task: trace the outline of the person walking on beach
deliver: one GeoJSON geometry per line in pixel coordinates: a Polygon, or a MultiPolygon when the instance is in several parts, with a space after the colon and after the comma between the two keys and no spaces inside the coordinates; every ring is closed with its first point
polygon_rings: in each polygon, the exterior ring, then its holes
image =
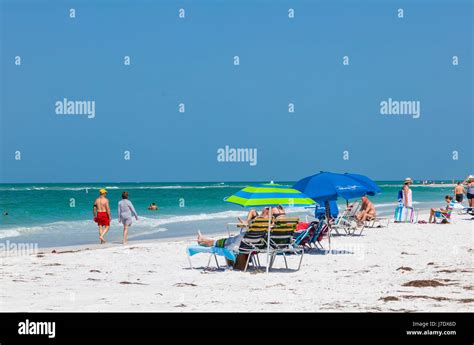
{"type": "Polygon", "coordinates": [[[132,203],[128,200],[129,194],[125,190],[122,194],[122,200],[118,204],[118,221],[123,224],[124,228],[123,237],[123,244],[127,244],[128,240],[128,229],[132,224],[132,217],[135,217],[136,220],[138,220],[138,216],[132,203]]]}
{"type": "Polygon", "coordinates": [[[462,203],[465,192],[463,185],[462,186],[461,182],[458,182],[454,189],[455,199],[458,203],[462,203]]]}
{"type": "Polygon", "coordinates": [[[93,208],[94,219],[97,223],[99,228],[99,238],[101,244],[106,243],[104,237],[109,230],[111,218],[110,208],[108,199],[106,198],[107,190],[102,188],[99,192],[100,196],[96,199],[93,208]]]}

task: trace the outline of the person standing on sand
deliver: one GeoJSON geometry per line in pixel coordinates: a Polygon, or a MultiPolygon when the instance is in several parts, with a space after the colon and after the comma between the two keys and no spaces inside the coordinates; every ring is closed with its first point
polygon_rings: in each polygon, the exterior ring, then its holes
{"type": "Polygon", "coordinates": [[[403,197],[402,199],[403,205],[405,208],[412,208],[413,206],[412,193],[412,189],[411,191],[410,186],[413,182],[413,180],[409,177],[404,180],[404,185],[402,189],[402,193],[403,197]]]}
{"type": "Polygon", "coordinates": [[[472,175],[468,175],[470,176],[462,183],[465,184],[466,184],[466,189],[464,193],[466,194],[468,201],[468,206],[470,207],[474,207],[474,178],[472,175]]]}
{"type": "Polygon", "coordinates": [[[122,200],[118,204],[118,219],[119,223],[122,223],[124,227],[123,244],[127,244],[128,240],[128,229],[132,224],[132,216],[138,221],[138,216],[136,212],[132,203],[128,199],[128,192],[124,191],[122,194],[122,200]]]}
{"type": "Polygon", "coordinates": [[[94,219],[97,223],[99,228],[99,238],[101,244],[106,243],[104,236],[109,230],[111,218],[110,208],[108,199],[106,198],[107,190],[102,188],[99,192],[100,196],[96,199],[93,208],[94,219]]]}
{"type": "Polygon", "coordinates": [[[412,192],[410,186],[413,182],[412,178],[407,177],[404,181],[404,185],[398,194],[399,205],[395,211],[395,223],[401,222],[405,222],[409,219],[410,223],[413,219],[413,214],[414,212],[413,207],[412,192]]]}
{"type": "Polygon", "coordinates": [[[462,203],[463,199],[463,194],[464,196],[465,192],[463,185],[462,186],[461,182],[458,182],[454,189],[455,200],[459,203],[462,203]]]}

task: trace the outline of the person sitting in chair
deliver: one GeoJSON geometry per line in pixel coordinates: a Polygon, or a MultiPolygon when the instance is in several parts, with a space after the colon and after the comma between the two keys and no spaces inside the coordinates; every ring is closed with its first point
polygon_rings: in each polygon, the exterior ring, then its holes
{"type": "Polygon", "coordinates": [[[286,214],[286,213],[282,205],[278,205],[277,207],[273,207],[272,210],[272,216],[276,218],[280,216],[285,216],[286,214]]]}
{"type": "Polygon", "coordinates": [[[360,222],[369,221],[375,219],[376,215],[376,212],[374,204],[369,200],[367,195],[363,195],[361,199],[362,202],[360,211],[356,214],[356,219],[360,222]]]}
{"type": "Polygon", "coordinates": [[[439,208],[431,208],[430,213],[429,223],[436,223],[437,214],[439,216],[437,217],[442,217],[441,214],[448,218],[449,213],[452,208],[450,205],[453,198],[449,195],[445,195],[445,200],[447,205],[445,209],[439,208]]]}
{"type": "Polygon", "coordinates": [[[267,207],[265,207],[262,211],[260,215],[259,214],[255,209],[253,209],[249,210],[246,221],[244,221],[239,217],[237,217],[237,218],[241,224],[247,225],[251,223],[251,221],[258,217],[267,218],[269,214],[269,208],[267,207]]]}

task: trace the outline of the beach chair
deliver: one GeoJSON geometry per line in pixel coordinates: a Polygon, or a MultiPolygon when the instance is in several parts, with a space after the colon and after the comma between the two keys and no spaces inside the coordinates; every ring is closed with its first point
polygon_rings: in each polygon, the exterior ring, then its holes
{"type": "Polygon", "coordinates": [[[299,247],[311,249],[312,248],[311,243],[315,232],[320,221],[317,219],[310,222],[300,223],[298,224],[293,236],[294,236],[292,243],[294,247],[299,247]],[[300,225],[305,227],[299,230],[297,229],[300,225]]]}
{"type": "Polygon", "coordinates": [[[250,260],[252,260],[254,255],[265,247],[266,244],[265,239],[268,229],[268,218],[257,218],[245,227],[242,228],[243,236],[237,250],[233,251],[227,248],[215,247],[217,246],[208,247],[199,245],[187,246],[187,252],[188,260],[191,268],[193,268],[190,257],[200,253],[209,254],[209,259],[206,268],[210,268],[211,260],[214,257],[217,267],[220,267],[216,256],[223,256],[228,260],[236,263],[237,255],[242,254],[250,254],[246,263],[245,270],[247,269],[250,260]]]}
{"type": "Polygon", "coordinates": [[[440,211],[436,211],[434,215],[436,223],[437,219],[440,219],[440,222],[437,224],[442,224],[451,223],[452,221],[452,217],[451,217],[454,207],[455,203],[452,201],[451,201],[447,208],[448,209],[444,212],[440,211]]]}
{"type": "Polygon", "coordinates": [[[299,222],[299,219],[295,217],[291,218],[287,217],[278,217],[275,221],[270,231],[270,259],[269,268],[271,269],[277,256],[282,254],[285,264],[285,266],[288,270],[287,254],[293,254],[300,255],[299,264],[297,270],[300,269],[304,253],[303,248],[293,246],[293,237],[296,227],[299,222]]]}
{"type": "Polygon", "coordinates": [[[353,232],[357,230],[361,227],[356,218],[356,215],[359,210],[361,205],[360,202],[356,201],[349,207],[344,210],[336,219],[334,223],[330,228],[335,231],[338,235],[341,235],[337,229],[343,229],[346,234],[349,235],[353,232]]]}
{"type": "Polygon", "coordinates": [[[237,255],[248,255],[248,256],[244,270],[245,273],[250,263],[256,268],[261,267],[260,262],[258,255],[265,252],[266,254],[267,246],[266,242],[268,233],[268,218],[263,218],[259,217],[252,221],[249,225],[246,230],[239,247],[237,255]]]}
{"type": "Polygon", "coordinates": [[[377,228],[388,227],[390,220],[389,218],[384,217],[380,217],[376,216],[376,217],[370,220],[366,220],[365,223],[365,228],[377,228]]]}
{"type": "Polygon", "coordinates": [[[474,207],[459,207],[455,209],[457,209],[457,213],[460,215],[468,215],[466,214],[474,215],[474,207]]]}
{"type": "Polygon", "coordinates": [[[323,218],[317,225],[317,226],[311,240],[310,241],[310,246],[314,245],[315,248],[319,250],[320,249],[324,249],[324,248],[321,242],[324,237],[328,237],[329,236],[329,232],[330,230],[327,221],[323,218]]]}

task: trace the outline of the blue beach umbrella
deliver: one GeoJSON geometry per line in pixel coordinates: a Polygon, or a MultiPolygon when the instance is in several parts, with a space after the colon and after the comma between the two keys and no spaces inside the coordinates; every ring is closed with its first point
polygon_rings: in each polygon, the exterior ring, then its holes
{"type": "MultiPolygon", "coordinates": [[[[326,218],[329,220],[331,212],[330,202],[336,200],[341,197],[348,201],[349,199],[356,198],[366,195],[374,195],[380,191],[379,187],[370,179],[362,175],[354,174],[342,174],[327,172],[319,172],[321,173],[304,178],[296,183],[293,187],[302,192],[320,204],[324,203],[326,218]]],[[[331,245],[330,238],[330,230],[329,233],[329,245],[331,245]]],[[[329,221],[327,226],[331,227],[329,221]]]]}
{"type": "Polygon", "coordinates": [[[367,195],[373,195],[377,194],[381,192],[381,190],[378,186],[373,180],[368,177],[364,175],[349,173],[345,173],[344,175],[356,180],[367,187],[368,189],[367,195]]]}
{"type": "Polygon", "coordinates": [[[271,183],[269,184],[263,184],[255,186],[249,186],[239,191],[235,194],[223,200],[248,208],[253,207],[270,207],[268,226],[267,253],[267,274],[269,269],[270,232],[272,213],[272,207],[278,205],[295,207],[296,206],[306,206],[313,205],[315,202],[299,191],[290,187],[271,183]]]}
{"type": "Polygon", "coordinates": [[[360,197],[364,195],[374,195],[380,191],[377,185],[371,180],[363,175],[351,174],[342,174],[327,172],[320,172],[320,173],[304,178],[297,182],[293,187],[319,203],[327,202],[332,200],[336,200],[341,197],[347,200],[360,197]]]}

